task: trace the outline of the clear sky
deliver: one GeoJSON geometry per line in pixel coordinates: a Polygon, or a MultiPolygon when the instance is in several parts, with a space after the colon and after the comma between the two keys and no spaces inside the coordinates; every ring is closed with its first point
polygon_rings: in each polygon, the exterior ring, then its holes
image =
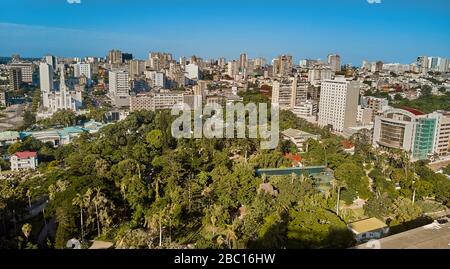
{"type": "Polygon", "coordinates": [[[108,50],[114,48],[133,53],[135,57],[145,58],[149,51],[171,51],[175,57],[196,55],[206,58],[217,58],[224,55],[227,59],[238,58],[241,52],[247,52],[250,58],[261,56],[269,60],[281,53],[293,55],[296,62],[301,58],[325,59],[327,54],[333,52],[340,54],[344,63],[360,64],[363,59],[408,63],[413,62],[418,55],[450,57],[450,0],[383,0],[377,5],[375,0],[230,0],[223,1],[209,0],[2,0],[0,16],[0,56],[7,56],[17,53],[25,57],[39,57],[48,53],[60,56],[105,56],[108,50]]]}

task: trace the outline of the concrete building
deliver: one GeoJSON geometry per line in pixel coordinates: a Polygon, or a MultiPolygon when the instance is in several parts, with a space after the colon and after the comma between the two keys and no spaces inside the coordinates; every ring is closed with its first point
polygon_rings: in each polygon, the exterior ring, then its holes
{"type": "Polygon", "coordinates": [[[435,140],[438,124],[438,119],[437,115],[429,114],[427,115],[420,111],[409,108],[403,109],[391,109],[387,111],[381,116],[376,116],[375,121],[373,139],[373,145],[377,147],[386,148],[392,148],[404,150],[410,154],[411,160],[424,160],[430,157],[433,152],[435,145],[435,140]]]}
{"type": "Polygon", "coordinates": [[[50,107],[49,98],[50,94],[53,90],[53,74],[54,72],[52,66],[47,63],[43,62],[41,62],[39,66],[40,89],[42,93],[43,105],[43,107],[48,108],[50,107]]]}
{"type": "Polygon", "coordinates": [[[303,151],[303,147],[304,143],[310,139],[318,140],[320,139],[320,135],[315,135],[310,133],[295,129],[290,128],[281,132],[282,136],[283,139],[288,140],[295,144],[297,148],[301,151],[303,151]]]}
{"type": "Polygon", "coordinates": [[[197,79],[199,79],[199,66],[195,64],[189,63],[191,64],[186,65],[185,68],[186,76],[187,78],[192,80],[197,79]]]}
{"type": "Polygon", "coordinates": [[[341,59],[339,55],[335,54],[329,54],[327,58],[327,62],[329,66],[330,66],[332,71],[335,72],[341,71],[341,59]]]}
{"type": "Polygon", "coordinates": [[[12,67],[9,69],[9,87],[10,91],[16,91],[20,89],[22,82],[22,68],[12,67]]]}
{"type": "Polygon", "coordinates": [[[228,61],[227,70],[227,75],[232,78],[234,79],[237,74],[238,76],[239,72],[239,62],[234,60],[229,62],[228,61]]]}
{"type": "Polygon", "coordinates": [[[129,75],[127,70],[120,69],[116,69],[109,72],[109,92],[108,94],[112,101],[115,106],[120,107],[124,107],[129,106],[130,98],[130,90],[129,75]]]}
{"type": "Polygon", "coordinates": [[[331,126],[334,131],[341,132],[347,127],[351,127],[356,126],[359,92],[360,84],[356,81],[348,81],[342,77],[338,77],[334,80],[326,80],[322,82],[320,99],[319,104],[318,122],[319,126],[331,126]]]}
{"type": "Polygon", "coordinates": [[[130,60],[129,63],[129,77],[132,79],[134,79],[144,73],[145,69],[145,61],[139,60],[130,60]]]}
{"type": "Polygon", "coordinates": [[[10,64],[11,69],[12,68],[17,68],[21,69],[21,81],[25,83],[32,83],[33,81],[33,66],[31,62],[14,62],[10,64]]]}
{"type": "Polygon", "coordinates": [[[37,168],[38,164],[37,152],[23,151],[25,152],[17,152],[11,156],[10,161],[11,166],[11,170],[15,171],[20,170],[30,169],[34,170],[37,168]]]}
{"type": "Polygon", "coordinates": [[[130,101],[130,111],[147,110],[156,111],[154,110],[171,109],[175,105],[179,104],[181,106],[185,101],[185,96],[183,92],[160,92],[158,93],[140,94],[131,96],[130,101]]]}
{"type": "Polygon", "coordinates": [[[114,49],[110,51],[109,51],[108,55],[107,60],[109,64],[119,65],[123,63],[122,52],[120,50],[114,49]]]}
{"type": "Polygon", "coordinates": [[[293,66],[292,57],[291,55],[281,55],[272,60],[273,69],[273,73],[274,75],[285,76],[291,75],[293,66]]]}
{"type": "Polygon", "coordinates": [[[272,92],[272,101],[271,99],[272,104],[278,104],[281,109],[292,109],[298,104],[303,101],[307,101],[307,94],[310,87],[308,83],[299,82],[298,77],[292,77],[288,79],[283,79],[280,81],[275,80],[273,83],[272,92]]]}
{"type": "Polygon", "coordinates": [[[52,71],[55,71],[57,68],[57,58],[55,56],[51,55],[46,55],[44,58],[45,63],[46,63],[52,67],[52,71]]]}
{"type": "Polygon", "coordinates": [[[304,101],[301,101],[294,106],[291,111],[298,117],[301,118],[307,119],[316,118],[318,109],[318,104],[316,101],[312,100],[308,100],[304,101]]]}
{"type": "Polygon", "coordinates": [[[247,54],[245,53],[241,53],[243,54],[240,54],[239,64],[240,68],[240,70],[245,70],[243,69],[247,68],[247,60],[248,62],[247,54]]]}
{"type": "Polygon", "coordinates": [[[90,63],[76,63],[74,66],[74,77],[80,78],[78,77],[84,76],[88,79],[91,79],[92,77],[92,67],[90,63]]]}
{"type": "Polygon", "coordinates": [[[450,155],[450,111],[436,111],[431,114],[431,118],[432,117],[437,119],[437,126],[436,135],[434,143],[434,147],[433,152],[440,156],[446,156],[450,155]]]}

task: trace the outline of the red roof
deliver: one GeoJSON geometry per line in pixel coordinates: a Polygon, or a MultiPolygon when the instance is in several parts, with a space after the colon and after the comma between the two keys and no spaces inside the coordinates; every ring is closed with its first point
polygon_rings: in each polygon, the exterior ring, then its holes
{"type": "Polygon", "coordinates": [[[36,157],[37,156],[37,152],[25,151],[23,152],[16,152],[14,155],[18,157],[20,159],[27,159],[32,157],[36,157]]]}
{"type": "Polygon", "coordinates": [[[424,115],[425,115],[425,113],[419,110],[413,108],[407,107],[403,107],[404,110],[408,111],[417,116],[424,115]]]}

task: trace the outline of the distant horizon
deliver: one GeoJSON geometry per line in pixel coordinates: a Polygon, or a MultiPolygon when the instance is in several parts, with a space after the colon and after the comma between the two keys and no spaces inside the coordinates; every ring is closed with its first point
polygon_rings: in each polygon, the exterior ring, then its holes
{"type": "MultiPolygon", "coordinates": [[[[33,56],[23,55],[19,53],[14,53],[8,56],[6,55],[0,55],[0,58],[12,58],[13,55],[18,54],[21,59],[44,59],[42,58],[49,55],[61,58],[85,58],[89,57],[102,58],[106,59],[108,52],[113,49],[117,49],[120,50],[120,48],[113,48],[108,50],[105,55],[97,55],[89,54],[85,56],[70,56],[60,55],[49,53],[39,56],[33,56]]],[[[343,56],[337,53],[341,58],[341,64],[343,65],[350,64],[355,67],[360,66],[364,60],[368,61],[369,63],[379,61],[383,61],[384,65],[385,64],[412,64],[416,62],[417,57],[421,56],[434,57],[443,57],[439,55],[418,55],[411,60],[411,62],[387,61],[380,59],[370,60],[372,59],[365,59],[358,63],[347,63],[343,60],[343,56]]],[[[206,58],[201,55],[175,55],[169,51],[149,51],[147,54],[151,52],[171,53],[174,60],[176,60],[178,63],[179,57],[185,57],[188,61],[190,56],[196,56],[203,59],[205,61],[213,59],[214,60],[218,60],[223,56],[216,57],[206,58]]],[[[295,55],[284,53],[293,57],[293,65],[299,65],[300,60],[318,60],[326,62],[326,57],[316,59],[311,57],[301,58],[296,59],[295,55]]],[[[148,55],[144,57],[136,57],[134,53],[130,51],[121,50],[122,53],[128,53],[132,54],[134,60],[148,60],[148,55]]],[[[247,58],[250,59],[263,58],[268,62],[266,63],[270,65],[273,58],[269,58],[262,56],[252,57],[247,54],[247,58]]],[[[224,57],[227,62],[233,60],[239,60],[239,54],[237,57],[231,58],[224,57]]]]}
{"type": "Polygon", "coordinates": [[[161,1],[125,0],[84,0],[80,1],[54,0],[17,0],[2,2],[2,9],[15,12],[4,12],[0,19],[0,54],[7,55],[17,53],[27,57],[39,57],[49,53],[65,57],[105,56],[110,49],[117,48],[133,54],[136,58],[145,59],[149,51],[170,51],[175,57],[197,55],[205,59],[224,57],[228,59],[238,59],[240,53],[246,52],[249,58],[264,57],[269,61],[280,54],[293,55],[295,64],[301,59],[325,59],[329,53],[339,53],[343,64],[360,65],[363,60],[410,64],[419,56],[423,55],[450,58],[450,37],[447,33],[450,28],[450,0],[382,0],[379,4],[366,0],[311,0],[297,1],[292,0],[264,1],[250,0],[244,1],[230,0],[225,3],[202,0],[183,1],[179,0],[161,1]]]}

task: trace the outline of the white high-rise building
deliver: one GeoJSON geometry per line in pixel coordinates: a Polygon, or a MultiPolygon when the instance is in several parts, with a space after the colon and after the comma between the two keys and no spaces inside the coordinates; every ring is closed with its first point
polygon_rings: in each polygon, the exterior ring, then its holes
{"type": "Polygon", "coordinates": [[[449,62],[447,58],[438,58],[437,69],[440,72],[444,73],[448,72],[449,62]]]}
{"type": "Polygon", "coordinates": [[[53,89],[53,70],[52,66],[45,62],[41,62],[39,66],[39,67],[40,89],[42,93],[43,97],[43,106],[48,108],[49,106],[49,94],[53,89]]]}
{"type": "Polygon", "coordinates": [[[359,92],[360,84],[355,81],[348,81],[343,77],[338,77],[334,80],[326,80],[321,83],[321,91],[319,105],[319,115],[318,122],[319,126],[332,126],[332,129],[338,132],[342,132],[344,128],[356,126],[359,92]]]}
{"type": "Polygon", "coordinates": [[[185,66],[186,77],[192,80],[195,79],[199,79],[199,66],[195,64],[189,64],[185,66]]]}
{"type": "Polygon", "coordinates": [[[129,83],[129,75],[127,71],[125,70],[111,70],[109,73],[109,91],[110,95],[128,95],[129,93],[130,88],[129,83]]]}
{"type": "Polygon", "coordinates": [[[92,77],[92,71],[91,64],[89,63],[78,63],[74,65],[74,77],[81,77],[83,74],[86,78],[91,79],[92,77]]]}
{"type": "Polygon", "coordinates": [[[51,55],[46,55],[44,58],[46,63],[50,65],[51,66],[53,71],[55,71],[57,67],[57,58],[55,56],[51,55]]]}

